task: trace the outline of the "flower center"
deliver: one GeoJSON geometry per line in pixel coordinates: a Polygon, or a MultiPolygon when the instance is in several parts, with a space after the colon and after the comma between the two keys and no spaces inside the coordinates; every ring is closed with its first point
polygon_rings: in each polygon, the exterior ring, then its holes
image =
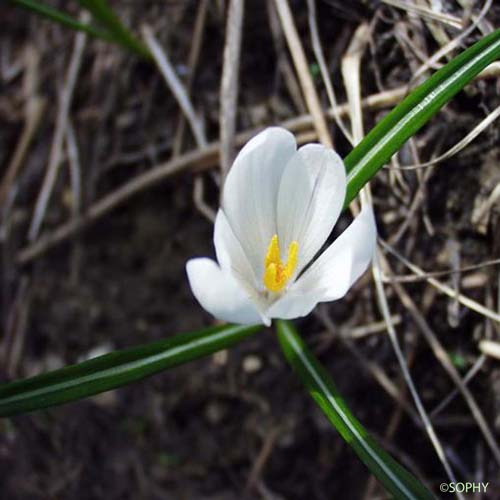
{"type": "Polygon", "coordinates": [[[271,239],[265,259],[265,269],[263,278],[263,282],[266,288],[272,292],[278,292],[282,291],[294,272],[297,265],[299,247],[297,241],[292,241],[288,248],[288,258],[286,263],[281,262],[280,250],[278,236],[275,234],[271,239]]]}

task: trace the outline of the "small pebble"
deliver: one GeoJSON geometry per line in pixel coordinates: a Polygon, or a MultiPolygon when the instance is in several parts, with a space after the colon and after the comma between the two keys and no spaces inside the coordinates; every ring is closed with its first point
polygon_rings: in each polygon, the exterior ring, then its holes
{"type": "Polygon", "coordinates": [[[255,355],[249,355],[244,358],[243,363],[243,370],[247,373],[254,373],[258,371],[262,368],[262,362],[261,358],[255,355]]]}
{"type": "Polygon", "coordinates": [[[213,360],[214,364],[220,366],[224,366],[227,364],[228,356],[228,352],[227,350],[223,350],[217,352],[213,354],[213,360]]]}
{"type": "Polygon", "coordinates": [[[222,405],[217,402],[210,402],[205,409],[205,416],[208,421],[213,425],[217,425],[224,417],[226,413],[226,408],[222,405]]]}

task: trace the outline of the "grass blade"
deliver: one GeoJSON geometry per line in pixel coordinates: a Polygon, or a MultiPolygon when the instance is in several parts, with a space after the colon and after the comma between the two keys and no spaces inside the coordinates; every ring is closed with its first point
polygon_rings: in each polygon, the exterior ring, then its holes
{"type": "Polygon", "coordinates": [[[413,135],[478,74],[491,63],[500,58],[500,28],[482,39],[456,57],[435,73],[427,80],[413,91],[372,129],[344,160],[348,175],[348,183],[345,206],[349,204],[361,189],[406,141],[413,135]]]}
{"type": "Polygon", "coordinates": [[[67,27],[73,30],[85,32],[94,38],[98,38],[121,46],[145,59],[151,59],[151,56],[147,48],[134,37],[129,30],[124,27],[104,0],[81,0],[80,4],[92,14],[95,20],[99,21],[104,29],[98,28],[89,24],[82,23],[70,15],[56,8],[36,0],[9,0],[12,4],[30,11],[40,16],[67,27]]]}
{"type": "Polygon", "coordinates": [[[9,0],[12,4],[30,11],[40,16],[65,26],[73,30],[86,32],[86,33],[95,38],[99,38],[112,43],[114,41],[111,35],[90,25],[81,22],[69,15],[49,5],[33,0],[9,0]]]}
{"type": "Polygon", "coordinates": [[[151,375],[229,347],[262,329],[262,325],[250,326],[239,326],[230,325],[215,327],[178,335],[156,342],[107,354],[87,361],[33,377],[0,385],[0,418],[28,412],[81,399],[140,380],[151,375]]]}
{"type": "Polygon", "coordinates": [[[352,414],[339,394],[327,372],[308,349],[292,324],[287,321],[279,320],[277,324],[278,339],[287,360],[293,368],[315,401],[332,424],[374,475],[395,498],[407,500],[413,499],[417,500],[432,499],[433,495],[413,476],[381,448],[352,414]]]}
{"type": "Polygon", "coordinates": [[[112,35],[115,41],[116,41],[126,48],[146,59],[152,59],[149,50],[140,42],[134,36],[120,21],[113,11],[108,5],[106,0],[79,0],[80,5],[88,10],[96,20],[100,22],[112,35]]]}

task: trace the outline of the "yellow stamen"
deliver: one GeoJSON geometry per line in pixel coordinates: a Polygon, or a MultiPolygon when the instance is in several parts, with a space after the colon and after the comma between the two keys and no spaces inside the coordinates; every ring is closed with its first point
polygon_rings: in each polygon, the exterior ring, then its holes
{"type": "Polygon", "coordinates": [[[293,274],[297,265],[298,255],[298,245],[297,241],[291,242],[288,248],[288,258],[286,264],[281,261],[280,249],[279,245],[278,236],[275,234],[271,239],[265,259],[265,268],[263,282],[266,287],[269,291],[276,292],[281,292],[293,274]]]}

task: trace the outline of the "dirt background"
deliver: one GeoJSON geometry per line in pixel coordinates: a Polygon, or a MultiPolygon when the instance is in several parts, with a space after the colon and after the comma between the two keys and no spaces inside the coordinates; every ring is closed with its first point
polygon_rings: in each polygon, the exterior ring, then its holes
{"type": "MultiPolygon", "coordinates": [[[[284,361],[272,330],[266,330],[231,350],[98,397],[29,415],[0,421],[0,498],[7,500],[60,499],[280,499],[387,498],[309,398],[284,361]]],[[[217,158],[192,161],[182,171],[129,198],[79,232],[20,263],[53,141],[59,98],[73,49],[75,33],[16,8],[0,6],[0,163],[2,167],[1,244],[0,377],[6,381],[52,369],[107,350],[137,345],[215,323],[193,300],[183,268],[188,257],[213,255],[211,224],[193,201],[194,178],[203,179],[205,204],[217,208],[219,172],[217,158]],[[4,180],[36,96],[45,100],[44,112],[13,180],[4,180]]],[[[500,182],[499,126],[495,123],[460,154],[429,169],[401,171],[395,167],[428,160],[451,147],[500,104],[500,79],[496,76],[474,82],[416,136],[372,183],[380,236],[425,271],[440,271],[484,263],[500,256],[499,205],[494,203],[479,221],[474,215],[500,182]]],[[[173,156],[181,112],[155,66],[114,45],[88,39],[69,112],[78,151],[82,194],[77,194],[66,148],[39,238],[87,212],[93,203],[173,156]]],[[[330,373],[354,413],[399,461],[403,463],[437,493],[446,475],[420,422],[411,417],[413,406],[377,307],[373,283],[368,274],[356,284],[344,300],[319,307],[313,315],[296,323],[330,373]],[[391,397],[375,377],[383,372],[397,392],[391,397]]],[[[368,22],[372,35],[362,63],[362,96],[405,86],[421,63],[440,48],[439,29],[451,40],[460,30],[377,2],[339,2],[317,1],[319,32],[339,102],[346,102],[339,65],[360,22],[368,22]]],[[[141,25],[149,22],[184,83],[192,76],[192,100],[211,142],[219,139],[219,95],[226,16],[224,0],[208,2],[199,61],[193,72],[188,65],[195,19],[203,2],[110,2],[137,34],[141,25]]],[[[307,113],[279,24],[271,29],[269,4],[259,0],[245,2],[237,130],[241,132],[295,118],[307,113]]],[[[499,339],[498,325],[479,314],[456,304],[422,280],[400,283],[462,378],[474,367],[469,387],[497,443],[500,430],[500,372],[498,360],[482,355],[477,343],[483,339],[499,339]]],[[[490,482],[488,493],[473,498],[500,498],[499,467],[464,398],[459,395],[431,419],[458,480],[490,482]]],[[[456,388],[402,297],[391,284],[385,286],[399,338],[425,409],[431,412],[456,388]]],[[[494,311],[499,309],[499,265],[490,265],[438,279],[494,311]]],[[[329,105],[311,47],[306,1],[289,1],[324,109],[329,105]]],[[[500,23],[500,5],[492,5],[480,26],[451,53],[455,54],[500,23]]],[[[443,1],[442,10],[467,24],[482,6],[463,10],[459,2],[443,1]]],[[[369,129],[395,102],[376,109],[364,109],[365,128],[369,129]]],[[[346,155],[351,146],[331,121],[329,126],[339,154],[346,155]]],[[[396,276],[410,272],[391,254],[387,257],[396,276]]],[[[186,129],[180,154],[197,149],[186,129]]],[[[73,2],[50,2],[77,14],[73,2]]],[[[337,231],[348,225],[349,215],[342,215],[337,231]]]]}

